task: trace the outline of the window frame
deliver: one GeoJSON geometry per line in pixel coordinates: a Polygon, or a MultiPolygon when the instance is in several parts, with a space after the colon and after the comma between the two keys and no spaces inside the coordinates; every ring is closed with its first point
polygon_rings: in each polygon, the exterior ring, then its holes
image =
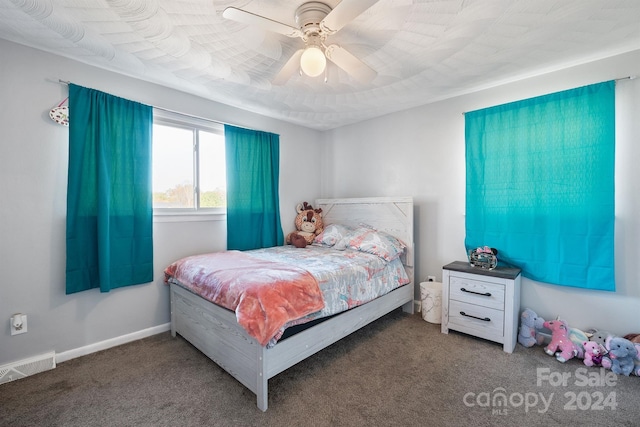
{"type": "Polygon", "coordinates": [[[193,131],[193,153],[194,193],[194,208],[153,208],[154,221],[159,222],[172,222],[188,220],[192,221],[215,220],[224,220],[226,217],[226,207],[220,207],[212,208],[200,206],[200,158],[199,135],[200,130],[220,135],[224,137],[224,125],[216,121],[162,109],[153,108],[153,124],[169,126],[193,131]]]}

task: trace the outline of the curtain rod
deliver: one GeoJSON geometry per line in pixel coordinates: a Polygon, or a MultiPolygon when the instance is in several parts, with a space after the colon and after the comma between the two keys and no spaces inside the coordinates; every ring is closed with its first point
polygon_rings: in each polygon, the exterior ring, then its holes
{"type": "MultiPolygon", "coordinates": [[[[633,75],[634,76],[630,76],[619,78],[613,79],[614,82],[617,82],[623,80],[632,80],[637,78],[637,76],[633,75]]],[[[467,113],[465,112],[460,113],[464,116],[467,113]]]]}
{"type": "MultiPolygon", "coordinates": [[[[255,131],[259,131],[259,130],[246,127],[229,123],[226,123],[203,117],[181,112],[161,107],[154,106],[150,106],[155,109],[170,113],[184,116],[200,120],[208,121],[222,125],[228,124],[229,125],[241,128],[255,131]]],[[[72,82],[59,79],[58,80],[59,83],[67,86],[72,82]]]]}

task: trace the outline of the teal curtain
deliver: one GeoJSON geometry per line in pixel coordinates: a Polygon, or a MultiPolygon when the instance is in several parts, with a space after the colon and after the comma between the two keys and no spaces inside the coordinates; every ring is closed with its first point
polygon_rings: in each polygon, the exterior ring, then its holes
{"type": "Polygon", "coordinates": [[[283,245],[284,241],[279,212],[279,135],[225,125],[225,139],[227,186],[227,249],[245,250],[283,245]]]}
{"type": "Polygon", "coordinates": [[[150,282],[153,278],[151,150],[152,134],[152,108],[98,91],[70,84],[69,93],[70,122],[69,127],[69,152],[66,243],[66,294],[96,288],[103,292],[124,286],[150,282]]]}
{"type": "Polygon", "coordinates": [[[567,286],[611,291],[615,291],[614,268],[614,167],[615,145],[615,82],[611,81],[475,111],[465,114],[466,160],[466,233],[465,245],[467,250],[486,245],[498,249],[498,260],[522,268],[524,276],[537,281],[567,286]]]}

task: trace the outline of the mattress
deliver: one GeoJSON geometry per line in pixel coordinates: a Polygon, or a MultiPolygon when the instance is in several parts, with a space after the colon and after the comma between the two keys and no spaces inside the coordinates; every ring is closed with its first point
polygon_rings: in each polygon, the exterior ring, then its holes
{"type": "MultiPolygon", "coordinates": [[[[283,246],[245,251],[243,253],[258,260],[284,264],[308,271],[317,281],[324,300],[324,307],[307,315],[286,321],[268,341],[267,347],[272,347],[282,336],[286,328],[337,314],[370,301],[410,282],[409,278],[399,258],[387,261],[376,255],[352,249],[338,250],[330,247],[311,245],[304,248],[297,248],[293,246],[283,246]]],[[[168,276],[168,281],[198,294],[198,287],[168,276]]]]}

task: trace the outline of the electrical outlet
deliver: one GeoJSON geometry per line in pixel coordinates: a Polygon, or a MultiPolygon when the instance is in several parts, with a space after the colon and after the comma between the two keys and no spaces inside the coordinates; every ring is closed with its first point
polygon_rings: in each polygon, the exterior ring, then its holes
{"type": "Polygon", "coordinates": [[[434,279],[436,279],[435,276],[427,276],[427,281],[429,282],[433,282],[437,281],[434,279]]]}
{"type": "Polygon", "coordinates": [[[22,334],[27,332],[27,315],[25,314],[18,313],[13,315],[10,319],[11,335],[15,335],[22,334]]]}

